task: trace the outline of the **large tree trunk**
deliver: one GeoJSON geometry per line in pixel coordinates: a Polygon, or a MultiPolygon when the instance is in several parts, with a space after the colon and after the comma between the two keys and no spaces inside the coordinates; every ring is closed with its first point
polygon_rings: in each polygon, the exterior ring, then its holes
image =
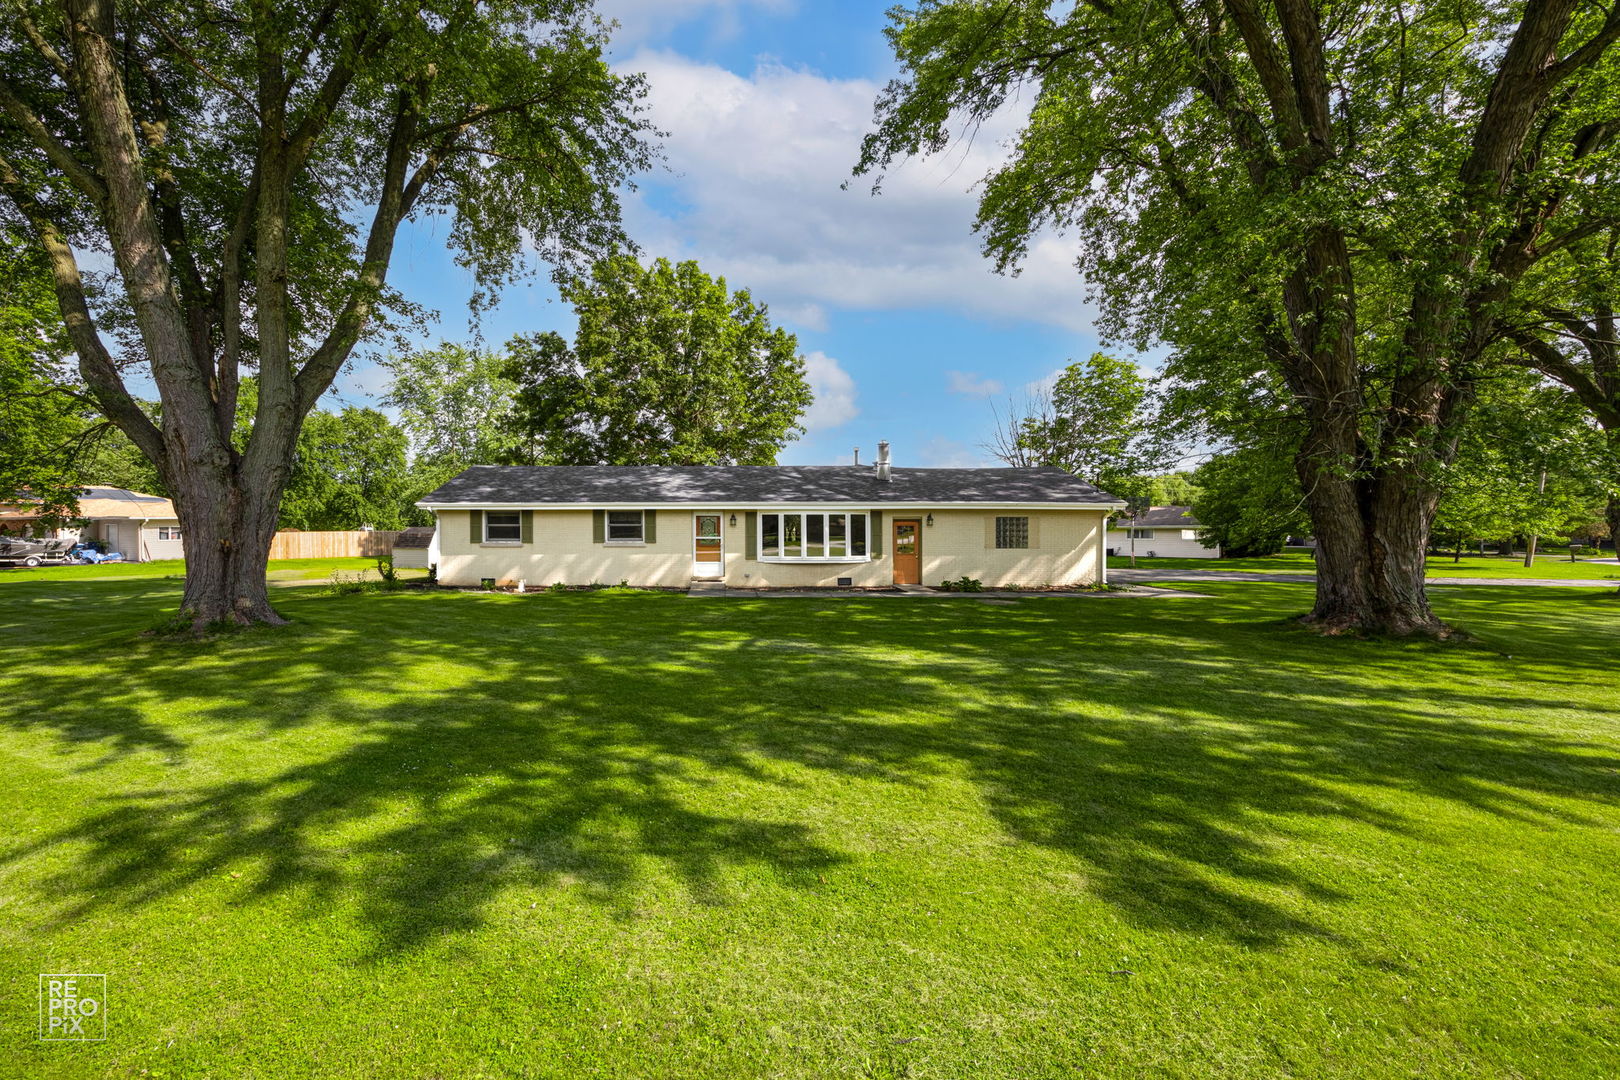
{"type": "Polygon", "coordinates": [[[184,531],[186,575],[180,614],[199,630],[215,624],[285,623],[269,602],[266,574],[269,549],[276,530],[279,490],[266,491],[243,484],[239,478],[190,470],[169,480],[184,531]]]}
{"type": "Polygon", "coordinates": [[[1325,476],[1311,469],[1315,485],[1308,503],[1318,542],[1316,565],[1316,603],[1304,621],[1327,634],[1375,634],[1447,637],[1454,632],[1433,613],[1426,594],[1425,562],[1435,501],[1434,494],[1406,473],[1389,473],[1361,482],[1342,476],[1325,476]]]}

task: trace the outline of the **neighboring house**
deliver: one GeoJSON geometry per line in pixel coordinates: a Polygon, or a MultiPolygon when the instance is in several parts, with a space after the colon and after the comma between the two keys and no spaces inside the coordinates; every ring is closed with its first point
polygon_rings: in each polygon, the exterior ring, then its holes
{"type": "Polygon", "coordinates": [[[394,539],[392,551],[392,562],[394,567],[426,569],[433,560],[431,556],[431,547],[436,531],[433,526],[419,526],[406,528],[394,539]]]}
{"type": "Polygon", "coordinates": [[[1096,583],[1104,580],[1103,538],[1108,514],[1122,508],[1120,501],[1058,469],[977,468],[915,469],[890,466],[884,445],[876,466],[582,466],[473,466],[416,504],[436,514],[439,581],[453,586],[526,581],[530,586],[624,582],[640,586],[685,586],[695,579],[720,580],[734,587],[933,585],[966,575],[990,586],[1096,583]]]}
{"type": "Polygon", "coordinates": [[[1134,551],[1138,557],[1220,558],[1220,547],[1205,547],[1200,540],[1205,530],[1192,516],[1190,506],[1149,507],[1133,521],[1115,520],[1108,531],[1106,545],[1110,554],[1127,555],[1131,553],[1134,534],[1134,551]]]}
{"type": "Polygon", "coordinates": [[[44,538],[57,538],[57,530],[47,530],[40,527],[39,522],[40,516],[37,511],[24,504],[2,504],[0,508],[0,537],[23,537],[32,538],[38,535],[44,538]]]}
{"type": "Polygon", "coordinates": [[[84,522],[81,533],[82,538],[100,540],[108,551],[120,552],[130,561],[181,559],[184,555],[180,524],[172,503],[167,499],[119,488],[95,486],[85,489],[79,498],[80,513],[76,521],[84,522]]]}
{"type": "Polygon", "coordinates": [[[41,528],[37,523],[38,514],[25,506],[0,506],[0,534],[23,535],[42,534],[45,538],[100,540],[107,550],[120,552],[130,561],[184,558],[179,519],[170,500],[115,487],[92,486],[81,490],[79,497],[79,515],[67,525],[56,528],[41,528]]]}

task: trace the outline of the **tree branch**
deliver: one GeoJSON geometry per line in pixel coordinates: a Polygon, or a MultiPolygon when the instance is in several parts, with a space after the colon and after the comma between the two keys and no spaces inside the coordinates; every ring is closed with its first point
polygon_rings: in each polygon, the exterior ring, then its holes
{"type": "Polygon", "coordinates": [[[0,156],[0,186],[28,222],[48,258],[57,299],[69,338],[79,359],[80,372],[102,412],[111,419],[157,464],[166,461],[163,436],[128,392],[113,360],[101,339],[90,312],[78,266],[70,246],[47,211],[27,189],[11,163],[0,156]]]}
{"type": "Polygon", "coordinates": [[[339,313],[325,339],[300,369],[295,380],[295,409],[302,416],[329,385],[357,342],[365,324],[374,312],[385,281],[397,229],[431,172],[426,162],[407,180],[412,146],[417,140],[417,127],[433,75],[431,71],[421,79],[400,91],[400,100],[388,142],[381,193],[368,235],[363,264],[343,309],[339,313]]]}
{"type": "Polygon", "coordinates": [[[1595,63],[1616,40],[1620,40],[1620,4],[1610,10],[1604,22],[1592,37],[1549,69],[1548,78],[1554,83],[1560,82],[1581,70],[1595,63]]]}
{"type": "Polygon", "coordinates": [[[80,191],[99,206],[107,199],[107,188],[99,176],[79,159],[73,150],[58,140],[24,102],[16,96],[6,82],[0,80],[0,106],[47,157],[80,191]]]}
{"type": "Polygon", "coordinates": [[[1532,368],[1565,386],[1597,417],[1606,430],[1620,430],[1620,403],[1604,392],[1595,379],[1550,344],[1524,329],[1515,328],[1507,331],[1509,338],[1523,350],[1523,356],[1509,356],[1510,362],[1532,368]]]}
{"type": "Polygon", "coordinates": [[[64,83],[71,85],[72,74],[69,66],[57,50],[47,40],[30,17],[25,14],[18,17],[18,21],[25,35],[36,50],[53,68],[64,83]]]}

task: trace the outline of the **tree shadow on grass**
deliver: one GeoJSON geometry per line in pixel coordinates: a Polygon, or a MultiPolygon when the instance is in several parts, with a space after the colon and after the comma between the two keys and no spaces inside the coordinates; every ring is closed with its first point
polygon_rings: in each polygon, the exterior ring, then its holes
{"type": "MultiPolygon", "coordinates": [[[[1620,792],[1615,754],[1516,722],[1528,698],[1490,690],[1491,653],[1323,640],[1290,626],[1251,593],[1189,605],[1030,600],[1015,606],[757,600],[703,604],[672,596],[509,597],[431,594],[344,598],[309,595],[287,602],[297,628],[181,649],[141,643],[105,657],[100,688],[67,671],[69,644],[43,645],[28,674],[64,740],[94,723],[127,752],[160,748],[213,759],[219,740],[267,749],[226,780],[194,779],[183,767],[164,789],[112,794],[74,825],[8,851],[6,863],[67,842],[84,852],[48,886],[66,900],[60,919],[108,907],[139,907],[237,867],[255,896],[294,892],[316,908],[356,893],[382,953],[414,949],[435,935],[483,926],[495,898],[510,887],[575,887],[623,917],[634,911],[642,882],[654,870],[679,881],[695,904],[731,903],[727,882],[744,870],[804,885],[856,858],[831,834],[765,799],[716,805],[693,794],[722,783],[787,794],[833,776],[916,788],[965,777],[1009,837],[1076,858],[1089,891],[1135,922],[1271,948],[1299,935],[1330,936],[1319,913],[1346,898],[1331,881],[1278,854],[1287,819],[1334,819],[1393,834],[1425,835],[1426,826],[1380,792],[1409,792],[1495,815],[1543,822],[1579,820],[1578,805],[1612,805],[1620,792]],[[185,719],[159,724],[148,717],[156,703],[185,719]]],[[[1539,707],[1593,713],[1590,701],[1552,698],[1540,688],[1539,707]]]]}

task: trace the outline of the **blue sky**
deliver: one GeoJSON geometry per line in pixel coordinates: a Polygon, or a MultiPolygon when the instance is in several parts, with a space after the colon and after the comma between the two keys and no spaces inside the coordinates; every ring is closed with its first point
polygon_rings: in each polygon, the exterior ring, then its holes
{"type": "MultiPolygon", "coordinates": [[[[843,191],[878,90],[894,69],[882,31],[887,2],[829,2],[825,0],[602,0],[598,9],[622,22],[612,51],[616,67],[648,73],[653,120],[666,132],[666,165],[626,198],[626,223],[646,257],[690,258],[769,305],[774,321],[797,333],[817,395],[804,437],[783,451],[783,463],[828,464],[848,461],[854,446],[870,461],[878,439],[890,439],[897,463],[930,466],[991,464],[982,446],[993,425],[991,409],[1098,347],[1070,244],[1057,236],[1040,240],[1017,279],[993,274],[970,229],[975,205],[974,186],[1001,152],[997,141],[1013,128],[982,133],[971,146],[895,170],[877,198],[859,181],[843,191]]],[[[469,279],[450,261],[441,221],[402,232],[390,280],[407,296],[440,312],[434,338],[467,340],[469,279]]],[[[573,317],[543,278],[510,290],[480,328],[485,342],[497,346],[515,333],[552,329],[571,335],[573,317]]],[[[340,401],[372,404],[383,380],[373,363],[359,356],[334,391],[340,401]]]]}

